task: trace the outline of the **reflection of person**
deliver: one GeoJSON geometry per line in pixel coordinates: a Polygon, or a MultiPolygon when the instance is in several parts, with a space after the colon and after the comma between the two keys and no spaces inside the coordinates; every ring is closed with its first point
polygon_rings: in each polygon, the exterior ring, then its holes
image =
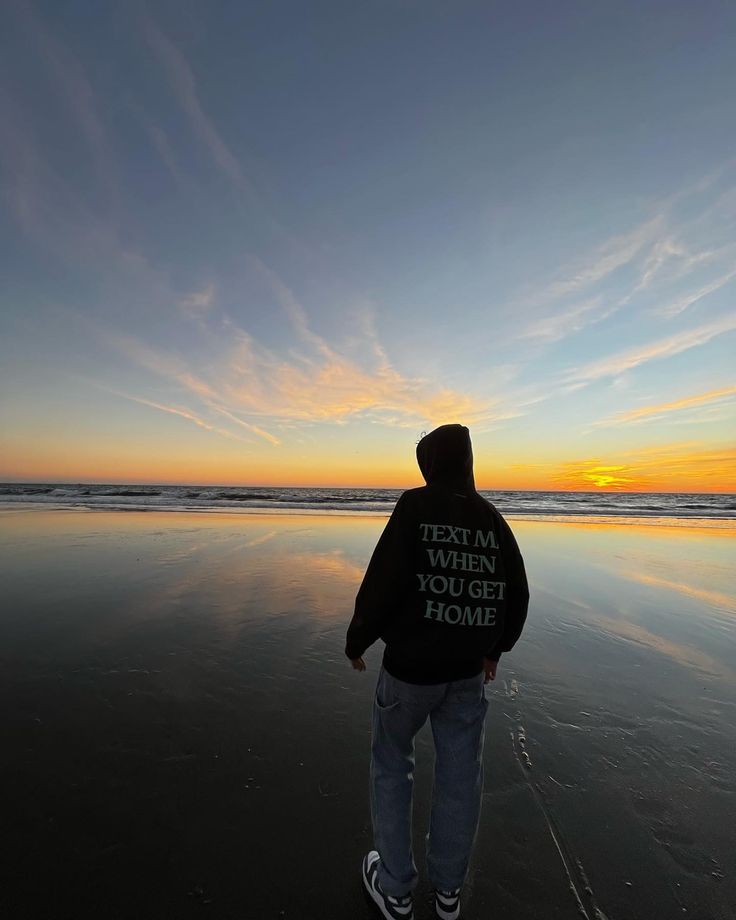
{"type": "Polygon", "coordinates": [[[386,920],[413,920],[413,892],[418,880],[412,849],[411,822],[415,735],[429,717],[436,753],[430,825],[426,839],[428,872],[435,895],[435,911],[442,920],[456,920],[460,911],[460,890],[465,879],[480,814],[484,725],[487,704],[483,684],[494,679],[500,654],[511,649],[520,635],[526,618],[529,595],[523,561],[512,532],[500,513],[475,491],[472,450],[468,428],[460,425],[443,425],[421,439],[417,447],[417,459],[427,486],[402,493],[375,549],[356,599],[355,611],[347,633],[346,652],[356,670],[365,670],[362,654],[380,637],[386,644],[374,698],[370,776],[371,807],[375,847],[363,860],[363,883],[386,920]]]}

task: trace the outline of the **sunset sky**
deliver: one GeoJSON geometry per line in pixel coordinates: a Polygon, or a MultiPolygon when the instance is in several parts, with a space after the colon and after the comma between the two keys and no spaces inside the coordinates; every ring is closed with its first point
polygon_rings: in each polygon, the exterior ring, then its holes
{"type": "Polygon", "coordinates": [[[374,0],[367,2],[37,2],[3,3],[0,27],[0,481],[407,486],[419,484],[413,449],[422,432],[444,422],[464,422],[473,434],[477,483],[483,488],[735,491],[736,468],[736,4],[713,0],[525,3],[374,0]]]}

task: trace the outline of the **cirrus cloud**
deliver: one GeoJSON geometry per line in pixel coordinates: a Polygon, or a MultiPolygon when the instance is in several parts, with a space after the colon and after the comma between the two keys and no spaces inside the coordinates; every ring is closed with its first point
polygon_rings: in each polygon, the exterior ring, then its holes
{"type": "Polygon", "coordinates": [[[668,413],[690,409],[712,403],[727,400],[736,394],[736,386],[731,386],[688,397],[673,401],[632,409],[596,423],[597,427],[643,421],[656,417],[660,417],[668,413]]]}

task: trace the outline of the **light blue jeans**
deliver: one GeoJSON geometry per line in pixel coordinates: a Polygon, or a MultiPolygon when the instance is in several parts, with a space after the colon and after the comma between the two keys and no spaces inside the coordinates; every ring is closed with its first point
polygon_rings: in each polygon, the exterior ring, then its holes
{"type": "Polygon", "coordinates": [[[401,896],[416,888],[418,877],[412,847],[412,815],[414,755],[414,738],[429,717],[433,734],[436,755],[429,831],[426,836],[428,873],[431,887],[447,890],[459,888],[464,882],[479,820],[483,782],[482,760],[484,737],[484,722],[488,704],[484,694],[484,675],[443,684],[417,685],[396,679],[381,667],[373,705],[372,744],[370,775],[371,808],[375,846],[381,857],[378,873],[380,885],[387,894],[401,896]]]}

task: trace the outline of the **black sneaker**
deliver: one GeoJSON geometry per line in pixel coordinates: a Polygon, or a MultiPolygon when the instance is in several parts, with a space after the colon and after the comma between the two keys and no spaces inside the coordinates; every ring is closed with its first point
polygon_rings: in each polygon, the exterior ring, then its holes
{"type": "Polygon", "coordinates": [[[364,858],[362,865],[362,875],[365,888],[369,896],[377,906],[383,917],[387,920],[414,920],[413,907],[413,899],[411,894],[398,897],[385,894],[381,889],[378,878],[378,866],[380,859],[378,851],[372,850],[364,858]]]}
{"type": "Polygon", "coordinates": [[[454,890],[448,891],[435,890],[435,908],[436,916],[442,920],[457,920],[460,914],[460,888],[454,890]]]}

